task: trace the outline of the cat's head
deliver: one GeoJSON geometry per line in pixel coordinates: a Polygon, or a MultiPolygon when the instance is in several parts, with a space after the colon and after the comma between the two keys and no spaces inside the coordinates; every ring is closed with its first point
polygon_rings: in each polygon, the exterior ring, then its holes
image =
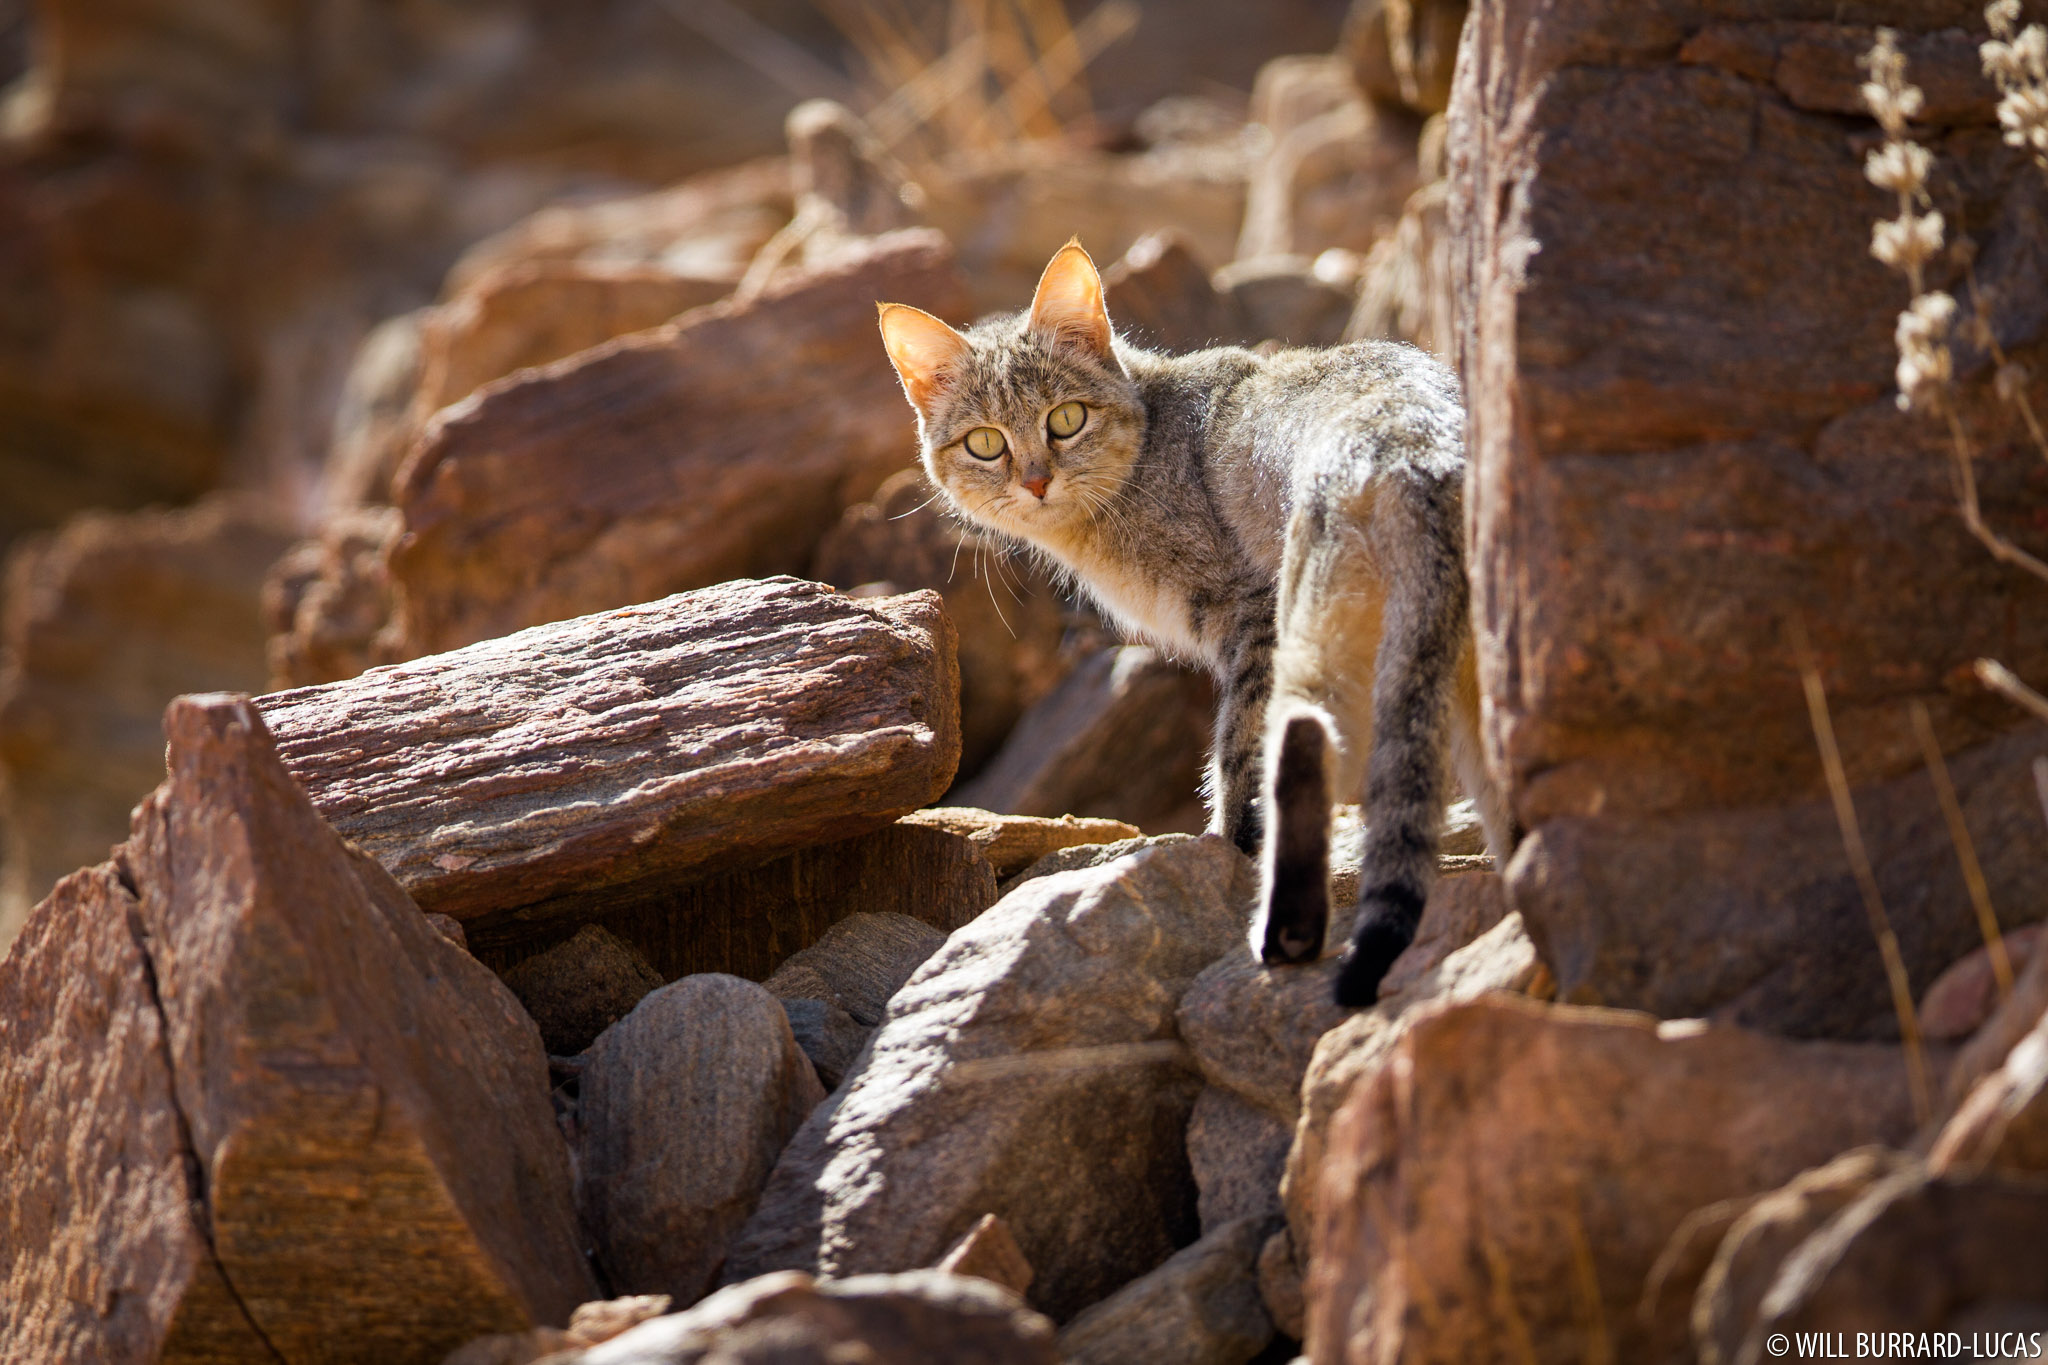
{"type": "Polygon", "coordinates": [[[1116,355],[1101,278],[1076,241],[1061,249],[1048,264],[1027,313],[988,320],[961,332],[924,312],[904,305],[881,304],[880,323],[886,348],[918,419],[922,459],[930,478],[968,519],[1011,536],[1055,544],[1093,518],[1121,486],[1140,450],[1145,420],[1139,392],[1116,355]]]}

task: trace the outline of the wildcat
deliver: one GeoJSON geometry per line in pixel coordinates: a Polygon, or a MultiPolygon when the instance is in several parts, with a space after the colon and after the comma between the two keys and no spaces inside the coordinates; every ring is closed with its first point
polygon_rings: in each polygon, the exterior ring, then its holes
{"type": "Polygon", "coordinates": [[[962,332],[908,305],[880,304],[883,341],[917,417],[923,463],[931,479],[967,521],[1034,549],[1067,571],[1123,632],[1208,666],[1220,693],[1209,777],[1211,827],[1260,860],[1263,884],[1252,944],[1267,964],[1316,960],[1329,918],[1329,831],[1332,802],[1363,795],[1368,830],[1353,937],[1337,972],[1338,1003],[1369,1006],[1389,965],[1411,942],[1432,881],[1445,796],[1446,749],[1476,801],[1496,860],[1512,850],[1513,827],[1479,760],[1462,522],[1463,414],[1455,377],[1421,350],[1388,341],[1261,354],[1230,346],[1175,357],[1145,350],[1114,334],[1096,267],[1076,241],[1052,257],[1026,313],[990,318],[962,332]]]}

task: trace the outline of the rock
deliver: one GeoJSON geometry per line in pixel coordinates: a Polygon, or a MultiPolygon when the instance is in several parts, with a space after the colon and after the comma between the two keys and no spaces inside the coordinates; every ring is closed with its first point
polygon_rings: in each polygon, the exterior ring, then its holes
{"type": "MultiPolygon", "coordinates": [[[[1922,1036],[1933,1041],[1959,1041],[1978,1031],[1992,1016],[2003,997],[1993,965],[1989,946],[1977,948],[1942,972],[1924,994],[1918,1008],[1918,1022],[1922,1036]]],[[[2042,927],[2036,923],[2001,936],[2004,959],[2015,976],[2024,971],[2042,934],[2042,927]]]]}
{"type": "Polygon", "coordinates": [[[1034,1272],[1006,1223],[995,1214],[988,1214],[975,1224],[941,1259],[935,1268],[949,1274],[972,1276],[998,1284],[1021,1296],[1028,1290],[1034,1272]]]}
{"type": "Polygon", "coordinates": [[[919,1365],[936,1360],[968,1365],[1059,1365],[1052,1326],[1006,1290],[979,1279],[924,1270],[892,1275],[864,1275],[828,1282],[788,1271],[722,1290],[690,1310],[642,1323],[596,1350],[562,1355],[548,1365],[828,1365],[832,1361],[872,1361],[879,1365],[919,1365]]]}
{"type": "Polygon", "coordinates": [[[1055,817],[1008,815],[967,807],[931,807],[905,815],[899,825],[943,829],[963,835],[1001,878],[1013,876],[1052,852],[1075,847],[1097,847],[1140,836],[1137,828],[1122,821],[1065,814],[1055,817]]]}
{"type": "Polygon", "coordinates": [[[0,1144],[11,1177],[0,1205],[0,1290],[10,1309],[0,1320],[0,1355],[10,1360],[167,1359],[182,1351],[225,1362],[275,1360],[225,1278],[206,1223],[203,1190],[184,1128],[166,1044],[166,1027],[136,900],[111,864],[63,878],[30,919],[0,969],[0,1144]]]}
{"type": "Polygon", "coordinates": [[[1537,1360],[1577,1360],[1588,1333],[1598,1333],[1615,1359],[1662,1360],[1684,1347],[1688,1323],[1638,1317],[1647,1271],[1690,1211],[1715,1201],[1759,1193],[1859,1142],[1902,1142],[1914,1128],[1903,1060],[1895,1046],[1785,1040],[1692,1021],[1662,1024],[1643,1014],[1563,1008],[1497,995],[1428,1012],[1411,1023],[1387,1064],[1353,1092],[1330,1127],[1308,1260],[1306,1342],[1311,1361],[1359,1358],[1365,1346],[1418,1359],[1511,1359],[1511,1342],[1528,1343],[1537,1360]]]}
{"type": "Polygon", "coordinates": [[[934,798],[950,779],[958,750],[951,631],[932,594],[853,602],[818,585],[775,579],[731,584],[524,632],[339,683],[272,694],[260,702],[287,765],[334,827],[382,862],[426,908],[459,918],[471,935],[515,916],[527,926],[559,911],[584,919],[631,896],[636,886],[758,861],[809,843],[861,833],[934,798]]]}
{"type": "Polygon", "coordinates": [[[714,1284],[732,1235],[746,1221],[786,1141],[826,1093],[794,1041],[779,1005],[761,986],[723,975],[690,976],[653,992],[601,1036],[584,1058],[577,1105],[577,1204],[608,1280],[616,1290],[667,1293],[686,1305],[702,1297],[714,1284]]]}
{"type": "Polygon", "coordinates": [[[489,389],[430,421],[393,487],[407,530],[390,555],[403,639],[413,654],[446,650],[527,627],[743,576],[801,570],[814,544],[846,507],[864,499],[915,450],[911,421],[872,330],[875,298],[912,302],[941,314],[961,311],[957,280],[945,241],[922,229],[876,239],[867,254],[773,287],[753,300],[720,304],[489,389]]]}
{"type": "Polygon", "coordinates": [[[716,971],[764,981],[793,954],[812,944],[837,922],[855,913],[907,915],[944,933],[972,920],[999,898],[995,873],[966,837],[946,830],[898,822],[869,834],[812,846],[742,870],[649,883],[618,904],[600,894],[591,904],[574,895],[562,902],[557,920],[533,925],[516,920],[479,933],[479,958],[502,973],[571,932],[579,916],[593,919],[644,954],[664,979],[716,971]]]}
{"type": "MultiPolygon", "coordinates": [[[[76,914],[105,915],[130,947],[106,959],[140,994],[106,996],[148,1007],[123,1035],[151,1051],[150,1069],[176,1098],[174,1111],[153,1103],[149,1083],[105,1112],[65,1113],[74,1151],[146,1151],[168,1131],[184,1188],[163,1261],[140,1255],[133,1266],[164,1278],[161,1293],[70,1300],[69,1338],[92,1355],[165,1328],[198,1333],[190,1350],[260,1332],[260,1350],[221,1345],[220,1359],[308,1358],[339,1337],[378,1359],[431,1362],[473,1335],[561,1321],[596,1289],[578,1247],[566,1158],[549,1104],[547,1071],[537,1032],[493,976],[434,931],[391,878],[329,831],[279,762],[258,713],[244,698],[183,697],[166,711],[169,777],[143,804],[112,871],[89,873],[42,907],[32,943],[78,932],[76,914]],[[186,1219],[202,1228],[213,1277],[195,1298],[186,1219]],[[247,1322],[220,1314],[220,1275],[247,1322]]],[[[93,1197],[50,1226],[6,1231],[5,1246],[70,1245],[110,1210],[93,1197]]],[[[7,1151],[9,1169],[44,1169],[45,1161],[7,1151]]],[[[146,1198],[129,1213],[135,1233],[150,1226],[146,1198]]],[[[133,1164],[138,1196],[149,1190],[147,1158],[133,1164]]],[[[28,965],[19,953],[1,971],[28,965]]]]}
{"type": "Polygon", "coordinates": [[[946,942],[946,934],[910,916],[892,913],[858,912],[834,924],[816,942],[792,955],[762,984],[778,999],[817,999],[836,1004],[857,1022],[869,1027],[880,1024],[889,1001],[917,969],[946,942]]]}
{"type": "Polygon", "coordinates": [[[1221,293],[1211,284],[1211,273],[1184,235],[1165,229],[1139,238],[1120,259],[1103,272],[1106,308],[1118,331],[1149,347],[1180,353],[1247,340],[1248,325],[1234,296],[1221,293]]]}
{"type": "Polygon", "coordinates": [[[1204,1088],[1196,1100],[1187,1132],[1188,1156],[1198,1192],[1198,1220],[1204,1235],[1240,1218],[1275,1221],[1282,1212],[1280,1187],[1293,1137],[1293,1128],[1265,1110],[1213,1085],[1204,1088]]]}
{"type": "Polygon", "coordinates": [[[1441,357],[1452,355],[1455,338],[1452,242],[1447,224],[1448,183],[1437,179],[1415,191],[1404,206],[1398,223],[1370,249],[1362,266],[1357,303],[1343,333],[1346,340],[1381,338],[1406,341],[1441,357]]]}
{"type": "Polygon", "coordinates": [[[1214,712],[1209,679],[1171,662],[1147,646],[1123,646],[1081,659],[1064,680],[1021,719],[1006,744],[978,775],[948,792],[947,802],[1014,814],[1103,816],[1123,820],[1156,833],[1205,827],[1196,794],[1214,712]]]}
{"type": "Polygon", "coordinates": [[[430,415],[492,381],[555,361],[621,336],[657,326],[690,309],[717,301],[731,292],[733,280],[680,274],[659,267],[521,261],[475,276],[458,295],[428,313],[421,328],[419,383],[410,408],[414,422],[422,426],[430,415]]]}
{"type": "Polygon", "coordinates": [[[1170,1361],[1196,1365],[1246,1365],[1272,1340],[1273,1328],[1257,1292],[1256,1263],[1271,1221],[1248,1216],[1223,1225],[1071,1321],[1058,1335],[1061,1352],[1066,1365],[1125,1365],[1132,1361],[1170,1361]]]}
{"type": "MultiPolygon", "coordinates": [[[[1898,1031],[1886,976],[1841,845],[1802,690],[1791,622],[1803,621],[1913,995],[1978,942],[1974,918],[1904,705],[1926,704],[2007,930],[2048,913],[2036,891],[2048,841],[2026,768],[2044,733],[1968,679],[1974,659],[1994,656],[2025,678],[2048,676],[2048,634],[2011,632],[2011,621],[2048,619],[2048,585],[1991,558],[1958,518],[1946,425],[1895,407],[1893,333],[1905,286],[1867,254],[1871,225],[1887,208],[1841,140],[1874,23],[1899,28],[1912,72],[1967,71],[1965,29],[1974,12],[1882,3],[1839,25],[1819,10],[1796,28],[1726,23],[1686,0],[1609,8],[1517,2],[1474,8],[1449,114],[1450,223],[1469,414],[1474,612],[1492,758],[1530,835],[1509,872],[1511,895],[1566,999],[1723,1020],[1803,1037],[1890,1038],[1898,1031]]],[[[1967,222],[1999,337],[2036,336],[2047,277],[2038,227],[2048,189],[1996,137],[1989,86],[1977,78],[1974,102],[1942,104],[1942,170],[1958,186],[1948,220],[1967,222]]],[[[1958,356],[1953,409],[1980,453],[2031,446],[2020,419],[1992,393],[1991,361],[1967,346],[1958,356]]],[[[2033,465],[1980,458],[1981,515],[2033,554],[2048,553],[2033,465]]],[[[1957,266],[1942,265],[1929,287],[1962,288],[1957,266]]],[[[2048,375],[2031,385],[2033,409],[2048,405],[2048,375]]]]}
{"type": "Polygon", "coordinates": [[[1244,319],[1246,337],[1291,346],[1317,346],[1334,344],[1341,338],[1355,305],[1352,293],[1318,279],[1309,257],[1283,255],[1240,259],[1216,272],[1215,289],[1233,301],[1235,312],[1244,319]]]}
{"type": "Polygon", "coordinates": [[[2048,1016],[2048,953],[2030,953],[2024,964],[2014,963],[2017,973],[2012,992],[1995,1007],[1990,1016],[1958,1051],[1948,1070],[1944,1090],[1943,1113],[1952,1113],[1984,1078],[2000,1070],[2014,1048],[2048,1016]]]}
{"type": "Polygon", "coordinates": [[[1937,1173],[1990,1169],[2048,1175],[2048,1016],[2013,1047],[1998,1070],[1980,1080],[1941,1129],[1928,1155],[1928,1166],[1937,1173]]]}
{"type": "Polygon", "coordinates": [[[1304,1331],[1305,1302],[1301,1273],[1289,1230],[1284,1226],[1270,1236],[1261,1248],[1257,1266],[1258,1283],[1261,1300],[1277,1331],[1286,1338],[1298,1342],[1304,1331]]]}
{"type": "Polygon", "coordinates": [[[449,916],[437,913],[426,913],[425,917],[429,925],[445,939],[466,952],[468,951],[467,939],[460,922],[449,916]]]}
{"type": "MultiPolygon", "coordinates": [[[[1300,1111],[1282,1190],[1294,1248],[1312,1247],[1321,1192],[1319,1174],[1325,1166],[1331,1126],[1339,1109],[1355,1090],[1364,1089],[1388,1064],[1397,1043],[1429,1007],[1463,1004],[1495,991],[1535,991],[1543,973],[1518,915],[1509,916],[1471,944],[1448,953],[1403,989],[1383,995],[1372,1009],[1354,1014],[1318,1037],[1299,1084],[1300,1111]]],[[[1301,974],[1326,978],[1334,963],[1328,958],[1301,974]]],[[[1238,1066],[1228,1073],[1237,1076],[1256,1074],[1250,1066],[1238,1066]]],[[[1303,1035],[1296,1034],[1290,1052],[1290,1068],[1303,1035]]],[[[1200,1047],[1197,1055],[1220,1056],[1218,1048],[1200,1047]]]]}
{"type": "Polygon", "coordinates": [[[1341,57],[1285,57],[1267,65],[1254,92],[1252,118],[1270,140],[1271,152],[1256,163],[1248,185],[1245,219],[1236,254],[1240,261],[1290,255],[1311,258],[1332,247],[1363,254],[1394,228],[1410,195],[1421,185],[1417,153],[1422,120],[1405,110],[1370,104],[1352,86],[1341,57]]]}
{"type": "Polygon", "coordinates": [[[343,380],[334,415],[333,431],[322,473],[322,489],[329,506],[336,509],[387,505],[391,497],[391,482],[415,433],[410,415],[421,372],[421,331],[433,309],[419,308],[388,318],[371,328],[360,341],[343,380]]]}
{"type": "Polygon", "coordinates": [[[989,540],[962,528],[950,513],[940,510],[920,470],[904,470],[885,481],[871,500],[852,506],[821,540],[811,568],[812,577],[850,591],[879,583],[892,593],[923,588],[939,592],[959,635],[963,773],[971,774],[995,752],[1023,712],[1056,685],[1072,661],[1061,652],[1068,611],[1051,580],[1041,569],[989,540]]]}
{"type": "Polygon", "coordinates": [[[267,567],[290,543],[282,515],[249,496],[219,496],[180,512],[86,513],[53,536],[20,543],[7,564],[3,669],[0,674],[0,828],[6,840],[0,863],[0,952],[54,880],[80,866],[97,863],[127,834],[130,808],[162,778],[163,752],[158,717],[170,698],[184,692],[261,686],[265,673],[258,591],[267,567]]]}
{"type": "Polygon", "coordinates": [[[497,1334],[472,1340],[449,1355],[440,1365],[530,1365],[556,1353],[596,1346],[644,1321],[667,1314],[672,1306],[671,1296],[661,1294],[632,1296],[582,1304],[572,1313],[568,1329],[538,1328],[515,1334],[497,1334]]]}
{"type": "MultiPolygon", "coordinates": [[[[1291,1132],[1300,1114],[1303,1078],[1323,1036],[1355,1016],[1332,1002],[1330,956],[1343,946],[1341,928],[1331,935],[1324,963],[1306,968],[1270,968],[1258,962],[1247,945],[1240,945],[1204,970],[1183,998],[1177,1016],[1178,1027],[1209,1083],[1266,1112],[1291,1132]]],[[[1444,960],[1494,928],[1507,914],[1498,878],[1486,873],[1442,878],[1433,889],[1413,945],[1388,974],[1384,995],[1401,1009],[1436,987],[1438,980],[1464,980],[1460,973],[1430,980],[1444,960]]],[[[1518,930],[1502,944],[1501,976],[1482,971],[1483,989],[1514,989],[1527,982],[1529,963],[1514,945],[1527,945],[1518,930]]]]}
{"type": "MultiPolygon", "coordinates": [[[[2039,1305],[2048,1299],[2048,1250],[2035,1232],[2048,1212],[2048,1182],[2004,1173],[1934,1175],[1908,1168],[1877,1182],[1810,1237],[1785,1261],[1735,1359],[1763,1359],[1756,1349],[1774,1333],[1849,1333],[1936,1332],[2019,1326],[2043,1331],[2039,1307],[2021,1324],[1973,1316],[1998,1305],[2039,1305]]],[[[2006,1338],[1998,1354],[2010,1359],[2038,1353],[2029,1341],[2006,1338]]],[[[1990,1338],[1974,1339],[1979,1355],[1990,1354],[1990,1338]]]]}
{"type": "Polygon", "coordinates": [[[847,1071],[851,1069],[873,1032],[872,1027],[860,1024],[839,1005],[829,1000],[796,997],[779,999],[790,1029],[799,1048],[810,1061],[821,1084],[827,1092],[836,1090],[847,1071]]]}
{"type": "Polygon", "coordinates": [[[403,532],[402,517],[388,506],[342,508],[324,519],[315,538],[298,544],[273,566],[263,585],[264,616],[271,634],[266,648],[270,680],[274,689],[313,685],[355,677],[374,664],[396,662],[403,650],[387,631],[395,602],[386,565],[389,550],[403,532]]]}
{"type": "Polygon", "coordinates": [[[665,984],[645,956],[601,927],[586,924],[567,940],[517,964],[502,977],[536,1023],[549,1055],[568,1057],[584,1052],[607,1028],[630,1012],[641,998],[665,984]]]}
{"type": "Polygon", "coordinates": [[[1749,1202],[1718,1242],[1710,1264],[1698,1282],[1692,1310],[1693,1336],[1701,1365],[1733,1365],[1744,1353],[1744,1342],[1781,1267],[1809,1236],[1876,1184],[1914,1165],[1912,1157],[1872,1146],[1855,1150],[1799,1175],[1780,1188],[1749,1202]]]}
{"type": "Polygon", "coordinates": [[[1194,1195],[1182,1137],[1198,1086],[1173,1035],[1172,1011],[1189,980],[1244,933],[1254,878],[1249,862],[1219,839],[1142,850],[1109,865],[1030,881],[950,939],[896,996],[861,1065],[793,1139],[725,1270],[728,1282],[778,1268],[806,1268],[836,1276],[932,1263],[982,1216],[994,1212],[1009,1225],[1035,1272],[1030,1299],[1056,1318],[1067,1317],[1162,1261],[1195,1232],[1194,1195]]]}
{"type": "Polygon", "coordinates": [[[1454,65],[1469,5],[1466,0],[1355,0],[1346,21],[1341,45],[1358,87],[1376,102],[1432,113],[1445,111],[1451,96],[1454,65]]]}

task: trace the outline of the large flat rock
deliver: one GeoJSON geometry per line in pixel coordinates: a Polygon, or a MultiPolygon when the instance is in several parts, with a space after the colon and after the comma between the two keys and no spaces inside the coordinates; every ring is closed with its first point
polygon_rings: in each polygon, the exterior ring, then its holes
{"type": "Polygon", "coordinates": [[[538,920],[572,909],[583,918],[659,884],[761,862],[799,847],[869,832],[934,799],[949,784],[959,752],[953,632],[933,593],[855,601],[793,578],[735,582],[527,631],[332,684],[272,694],[258,702],[287,767],[332,826],[382,863],[423,907],[467,921],[538,920]]]}

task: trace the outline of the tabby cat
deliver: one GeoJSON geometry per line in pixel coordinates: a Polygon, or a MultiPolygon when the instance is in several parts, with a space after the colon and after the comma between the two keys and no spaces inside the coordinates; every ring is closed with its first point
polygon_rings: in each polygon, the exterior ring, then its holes
{"type": "Polygon", "coordinates": [[[1035,549],[1066,570],[1121,630],[1209,668],[1221,697],[1208,779],[1212,828],[1261,861],[1262,893],[1252,944],[1267,964],[1319,958],[1328,921],[1331,805],[1362,796],[1368,828],[1353,937],[1337,972],[1338,1003],[1370,1005],[1386,970],[1412,939],[1435,872],[1448,750],[1477,805],[1496,859],[1511,851],[1512,825],[1479,760],[1463,542],[1462,408],[1454,375],[1419,349],[1384,341],[1260,353],[1229,346],[1174,357],[1137,347],[1113,332],[1098,271],[1077,242],[1054,255],[1025,314],[993,317],[962,332],[908,305],[880,305],[883,341],[918,418],[923,463],[935,484],[968,522],[1035,549]]]}

